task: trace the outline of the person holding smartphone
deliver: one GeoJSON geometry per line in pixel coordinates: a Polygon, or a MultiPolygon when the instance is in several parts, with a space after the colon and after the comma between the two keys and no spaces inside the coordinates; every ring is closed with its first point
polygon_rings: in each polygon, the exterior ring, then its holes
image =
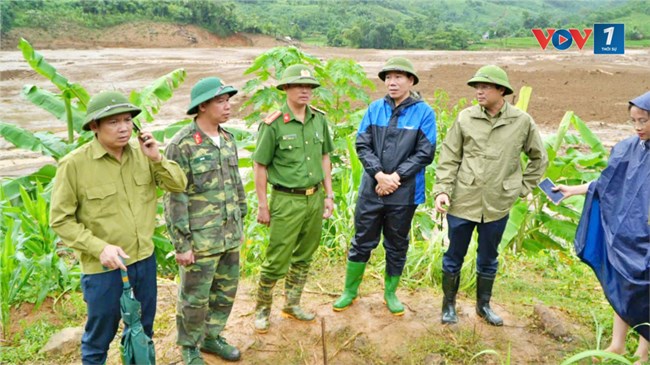
{"type": "Polygon", "coordinates": [[[142,305],[141,319],[145,334],[152,338],[157,298],[156,262],[152,237],[156,226],[157,204],[156,186],[171,192],[183,192],[188,181],[178,164],[165,158],[160,152],[157,142],[150,132],[140,132],[137,140],[131,138],[134,127],[133,119],[142,111],[119,92],[105,91],[94,96],[89,102],[83,130],[95,132],[93,140],[73,151],[60,160],[52,191],[50,224],[64,244],[74,249],[80,263],[82,273],[81,286],[87,307],[88,316],[81,342],[82,364],[105,364],[109,347],[116,334],[120,320],[120,297],[123,291],[122,278],[119,269],[127,272],[136,298],[142,305]]]}
{"type": "Polygon", "coordinates": [[[650,322],[650,267],[648,259],[650,252],[650,124],[650,91],[628,102],[629,124],[634,127],[635,135],[627,138],[615,145],[611,152],[608,165],[596,181],[576,186],[558,185],[553,189],[568,197],[586,193],[586,199],[574,243],[578,256],[593,269],[603,288],[605,295],[615,311],[612,340],[606,351],[621,354],[625,353],[625,342],[627,331],[630,326],[641,335],[635,356],[639,358],[639,364],[648,361],[650,322]]]}

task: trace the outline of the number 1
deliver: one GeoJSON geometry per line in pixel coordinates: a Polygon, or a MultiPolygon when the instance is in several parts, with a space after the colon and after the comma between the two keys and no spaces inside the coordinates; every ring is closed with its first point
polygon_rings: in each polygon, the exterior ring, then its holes
{"type": "Polygon", "coordinates": [[[605,34],[606,32],[607,34],[607,38],[606,45],[609,46],[611,45],[614,32],[614,27],[608,27],[603,30],[605,34]]]}

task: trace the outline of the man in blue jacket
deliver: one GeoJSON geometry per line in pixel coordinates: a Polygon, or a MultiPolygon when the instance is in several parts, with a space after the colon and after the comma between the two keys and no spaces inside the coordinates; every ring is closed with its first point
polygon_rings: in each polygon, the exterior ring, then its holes
{"type": "Polygon", "coordinates": [[[434,112],[412,88],[419,80],[411,63],[407,58],[395,57],[387,61],[378,76],[385,83],[388,93],[384,98],[374,101],[369,107],[361,123],[356,140],[356,150],[365,170],[360,188],[355,214],[355,234],[348,256],[344,293],[333,305],[334,312],[347,309],[357,297],[359,285],[372,251],[378,244],[383,230],[386,256],[385,289],[384,299],[391,313],[398,316],[404,315],[404,307],[395,294],[406,261],[411,223],[417,205],[425,202],[425,168],[433,161],[436,142],[436,125],[434,112]]]}

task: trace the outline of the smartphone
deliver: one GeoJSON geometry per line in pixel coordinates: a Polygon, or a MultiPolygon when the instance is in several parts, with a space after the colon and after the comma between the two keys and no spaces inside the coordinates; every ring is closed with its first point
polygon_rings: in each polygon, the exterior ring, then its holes
{"type": "Polygon", "coordinates": [[[138,125],[134,122],[134,124],[133,122],[134,128],[138,137],[142,142],[145,142],[150,138],[145,136],[146,137],[141,136],[142,132],[138,125]]]}
{"type": "Polygon", "coordinates": [[[558,204],[564,199],[565,195],[559,191],[554,191],[551,189],[555,187],[555,185],[548,177],[538,184],[538,186],[547,196],[554,204],[558,204]]]}

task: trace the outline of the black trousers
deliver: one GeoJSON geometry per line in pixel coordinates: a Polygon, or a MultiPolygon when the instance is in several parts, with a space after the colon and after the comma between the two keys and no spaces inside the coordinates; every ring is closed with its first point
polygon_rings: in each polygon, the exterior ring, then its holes
{"type": "Polygon", "coordinates": [[[509,215],[507,215],[499,220],[486,223],[484,222],[475,222],[447,214],[448,228],[448,235],[450,242],[449,248],[445,253],[443,257],[442,264],[443,271],[448,273],[455,274],[461,271],[462,265],[469,246],[473,232],[476,228],[478,232],[478,240],[476,270],[481,276],[493,278],[496,276],[498,265],[498,246],[501,240],[506,227],[509,215]]]}
{"type": "Polygon", "coordinates": [[[405,265],[409,242],[409,233],[413,216],[418,205],[388,205],[372,200],[359,198],[355,210],[355,233],[348,256],[348,261],[359,262],[368,262],[372,251],[378,246],[382,231],[384,237],[383,244],[386,255],[386,273],[390,276],[401,276],[405,265]]]}

